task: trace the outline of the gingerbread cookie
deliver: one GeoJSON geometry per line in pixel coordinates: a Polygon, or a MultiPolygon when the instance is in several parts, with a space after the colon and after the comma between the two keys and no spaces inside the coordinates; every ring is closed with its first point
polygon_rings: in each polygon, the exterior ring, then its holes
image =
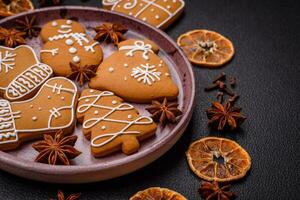
{"type": "Polygon", "coordinates": [[[112,91],[117,95],[129,102],[142,103],[148,103],[155,99],[161,99],[165,97],[169,100],[172,100],[177,98],[179,91],[171,76],[170,72],[167,65],[157,54],[159,50],[157,46],[152,42],[148,40],[143,40],[129,39],[118,44],[119,50],[106,59],[104,61],[98,68],[96,77],[92,78],[89,84],[90,87],[95,89],[112,91]]]}
{"type": "Polygon", "coordinates": [[[185,3],[183,0],[102,0],[102,5],[103,3],[104,8],[126,14],[134,17],[144,21],[158,28],[164,29],[168,27],[172,22],[176,20],[180,15],[183,11],[185,3]]]}
{"type": "Polygon", "coordinates": [[[90,89],[86,89],[82,92],[77,109],[77,118],[83,125],[83,132],[86,137],[91,140],[91,151],[95,157],[102,157],[117,151],[121,149],[126,155],[134,153],[139,149],[140,145],[139,141],[143,140],[155,134],[156,129],[156,125],[150,117],[140,116],[137,110],[131,105],[125,102],[120,98],[116,96],[111,92],[107,91],[101,91],[90,89]]]}
{"type": "Polygon", "coordinates": [[[98,42],[91,39],[86,33],[85,29],[82,25],[77,22],[71,20],[61,19],[50,22],[43,26],[41,33],[41,37],[44,43],[45,43],[43,48],[40,53],[42,62],[47,64],[53,68],[54,74],[67,77],[71,74],[70,62],[76,63],[82,66],[89,65],[99,65],[103,58],[103,53],[101,48],[98,42]]]}
{"type": "Polygon", "coordinates": [[[63,77],[56,77],[50,79],[44,83],[36,95],[31,99],[24,101],[13,102],[11,103],[5,99],[0,100],[0,150],[9,150],[17,148],[23,142],[37,138],[41,138],[44,133],[51,134],[60,129],[63,129],[64,134],[71,133],[75,124],[75,105],[77,101],[77,89],[73,82],[63,77]]]}
{"type": "Polygon", "coordinates": [[[0,96],[10,101],[23,100],[32,97],[38,88],[52,75],[52,71],[51,67],[47,66],[46,64],[40,63],[33,49],[29,46],[25,45],[22,45],[15,48],[11,48],[0,46],[0,96]]]}

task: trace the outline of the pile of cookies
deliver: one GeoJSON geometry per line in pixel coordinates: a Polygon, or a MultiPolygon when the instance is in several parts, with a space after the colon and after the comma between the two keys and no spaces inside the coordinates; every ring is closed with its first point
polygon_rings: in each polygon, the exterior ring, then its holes
{"type": "Polygon", "coordinates": [[[131,103],[150,103],[154,100],[159,101],[176,100],[179,93],[178,87],[173,80],[167,64],[158,54],[159,50],[158,46],[149,40],[130,39],[122,41],[117,44],[118,49],[107,58],[103,60],[103,53],[100,43],[89,37],[84,26],[77,22],[69,19],[59,19],[48,23],[43,26],[40,35],[43,45],[40,51],[40,61],[31,46],[23,45],[12,48],[0,46],[0,104],[0,150],[12,150],[18,148],[22,143],[40,138],[46,135],[54,136],[59,130],[63,136],[72,134],[77,121],[82,124],[83,135],[90,141],[91,154],[96,157],[103,157],[120,150],[127,155],[137,152],[141,141],[156,134],[157,125],[151,117],[140,115],[138,111],[131,103]],[[90,82],[83,87],[79,87],[77,83],[69,78],[74,72],[73,66],[77,66],[79,72],[89,66],[94,66],[95,74],[90,77],[85,77],[85,73],[81,75],[90,82]]]}

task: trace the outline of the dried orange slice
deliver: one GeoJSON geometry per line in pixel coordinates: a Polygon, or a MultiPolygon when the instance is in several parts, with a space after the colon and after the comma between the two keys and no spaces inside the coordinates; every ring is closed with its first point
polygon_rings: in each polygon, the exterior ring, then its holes
{"type": "Polygon", "coordinates": [[[247,172],[251,166],[251,159],[247,151],[243,149],[240,145],[233,141],[228,139],[215,137],[207,137],[196,141],[191,144],[186,154],[189,166],[196,175],[205,180],[210,181],[225,182],[239,179],[245,176],[247,172]]]}
{"type": "Polygon", "coordinates": [[[145,190],[141,191],[140,191],[130,198],[130,200],[187,200],[185,197],[180,194],[176,192],[165,188],[156,187],[152,187],[145,190]]]}
{"type": "Polygon", "coordinates": [[[216,67],[221,66],[228,62],[232,58],[234,54],[234,49],[233,45],[231,41],[220,34],[212,31],[204,30],[195,30],[186,33],[182,35],[178,38],[177,43],[183,50],[190,61],[195,64],[208,67],[216,67]]]}
{"type": "Polygon", "coordinates": [[[0,1],[0,16],[4,17],[11,16],[15,14],[31,10],[35,9],[31,1],[29,0],[11,0],[9,4],[7,4],[2,1],[0,1]]]}

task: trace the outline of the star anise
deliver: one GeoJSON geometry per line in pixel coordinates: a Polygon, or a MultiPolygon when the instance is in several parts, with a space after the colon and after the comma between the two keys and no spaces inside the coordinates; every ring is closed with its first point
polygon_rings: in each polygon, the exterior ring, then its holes
{"type": "Polygon", "coordinates": [[[207,110],[206,112],[209,120],[208,124],[211,125],[219,130],[224,130],[225,127],[228,126],[232,129],[233,129],[237,128],[238,124],[241,124],[246,118],[241,112],[241,108],[235,107],[228,101],[227,101],[224,106],[220,103],[218,102],[214,102],[212,103],[212,107],[207,110]]]}
{"type": "Polygon", "coordinates": [[[169,103],[165,97],[162,103],[158,101],[152,101],[152,105],[145,109],[153,115],[151,117],[155,120],[153,121],[158,121],[164,126],[168,123],[175,123],[176,121],[176,117],[177,117],[183,114],[182,113],[178,108],[178,103],[173,102],[169,103]]]}
{"type": "Polygon", "coordinates": [[[94,28],[94,29],[97,33],[94,39],[101,42],[104,41],[111,42],[115,44],[116,46],[119,42],[120,41],[125,40],[124,34],[129,30],[122,25],[109,23],[103,23],[103,24],[99,26],[94,28]]]}
{"type": "Polygon", "coordinates": [[[229,185],[224,186],[220,188],[218,182],[209,182],[203,181],[205,182],[202,182],[201,186],[198,191],[203,199],[208,200],[231,200],[236,198],[236,195],[232,192],[229,191],[229,190],[231,186],[229,185]]]}
{"type": "Polygon", "coordinates": [[[26,16],[23,20],[21,20],[17,19],[16,22],[18,25],[17,24],[16,29],[21,30],[19,31],[25,32],[27,37],[31,39],[31,38],[36,37],[38,36],[41,29],[40,27],[36,25],[36,17],[34,16],[30,18],[26,16]]]}
{"type": "Polygon", "coordinates": [[[67,78],[74,79],[78,82],[80,86],[81,86],[85,85],[83,84],[89,81],[92,77],[96,76],[96,72],[98,67],[97,65],[89,65],[81,66],[78,64],[76,64],[71,62],[70,65],[70,66],[72,73],[67,78]]]}
{"type": "Polygon", "coordinates": [[[14,47],[23,44],[27,43],[26,42],[24,38],[24,37],[26,34],[26,33],[13,28],[5,29],[7,28],[0,27],[0,43],[5,46],[10,47],[14,47]]]}
{"type": "Polygon", "coordinates": [[[61,3],[60,0],[39,0],[39,3],[41,7],[48,6],[55,6],[60,4],[61,3]]]}
{"type": "Polygon", "coordinates": [[[44,136],[44,140],[38,142],[34,144],[33,143],[33,148],[39,152],[39,154],[35,160],[37,162],[45,163],[53,165],[61,164],[66,165],[70,165],[70,159],[74,159],[76,157],[81,154],[81,152],[74,148],[75,143],[77,139],[77,136],[73,135],[69,136],[64,136],[62,130],[60,130],[56,132],[54,138],[50,135],[45,134],[44,136]]]}
{"type": "Polygon", "coordinates": [[[58,194],[57,199],[60,200],[78,200],[81,194],[80,193],[72,194],[66,198],[65,197],[64,193],[62,191],[58,191],[58,194]]]}

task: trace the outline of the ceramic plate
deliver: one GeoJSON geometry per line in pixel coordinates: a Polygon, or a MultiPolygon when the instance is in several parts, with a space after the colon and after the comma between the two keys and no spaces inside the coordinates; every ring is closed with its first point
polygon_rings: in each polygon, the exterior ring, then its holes
{"type": "MultiPolygon", "coordinates": [[[[11,17],[6,18],[0,21],[0,26],[7,27],[13,27],[16,19],[21,19],[25,16],[36,16],[40,26],[49,21],[61,18],[77,18],[80,22],[86,26],[89,35],[93,37],[95,33],[91,28],[104,22],[108,22],[124,24],[130,30],[126,35],[127,38],[147,38],[152,40],[158,44],[161,50],[159,54],[169,65],[173,78],[176,82],[180,90],[180,94],[178,100],[180,107],[184,114],[182,115],[177,124],[171,125],[164,128],[158,127],[156,136],[141,143],[141,147],[137,153],[127,156],[119,152],[107,157],[98,159],[94,158],[90,152],[90,143],[83,135],[81,129],[81,125],[77,125],[76,129],[73,133],[79,136],[75,147],[83,153],[73,161],[71,166],[54,166],[33,162],[38,153],[31,147],[32,143],[28,143],[13,151],[7,152],[0,152],[0,168],[6,171],[19,176],[41,181],[57,183],[84,183],[104,180],[109,179],[127,174],[145,166],[152,162],[161,156],[172,147],[181,136],[185,130],[191,117],[194,104],[195,87],[195,83],[192,69],[190,64],[174,41],[163,32],[131,17],[109,11],[88,7],[81,7],[67,6],[65,7],[56,7],[41,9],[11,17]]],[[[35,38],[27,42],[32,47],[38,53],[42,44],[39,38],[35,38]]],[[[104,51],[104,57],[109,56],[112,52],[117,50],[115,46],[103,44],[102,47],[104,51]]],[[[135,105],[141,113],[146,115],[150,114],[144,111],[145,105],[135,105]]]]}

